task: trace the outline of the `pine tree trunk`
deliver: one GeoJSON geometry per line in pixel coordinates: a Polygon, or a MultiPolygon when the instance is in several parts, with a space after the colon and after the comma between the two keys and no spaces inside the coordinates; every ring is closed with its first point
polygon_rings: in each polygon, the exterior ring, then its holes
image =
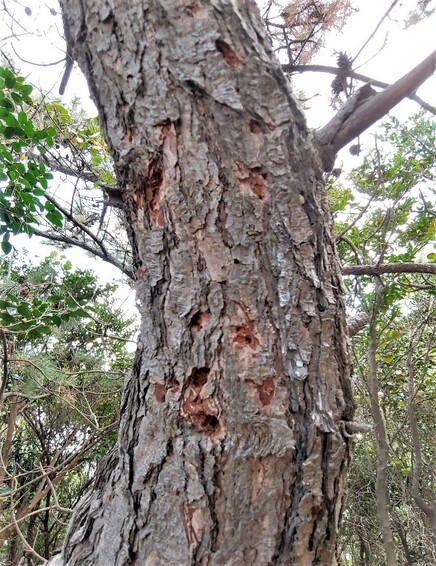
{"type": "Polygon", "coordinates": [[[353,415],[340,271],[336,260],[319,159],[304,121],[269,45],[256,6],[248,1],[181,2],[176,0],[119,2],[62,0],[67,34],[75,56],[87,77],[115,163],[133,249],[142,324],[134,369],[126,384],[122,407],[118,448],[101,467],[95,487],[77,509],[58,565],[186,565],[335,564],[336,538],[351,444],[343,426],[353,415]]]}

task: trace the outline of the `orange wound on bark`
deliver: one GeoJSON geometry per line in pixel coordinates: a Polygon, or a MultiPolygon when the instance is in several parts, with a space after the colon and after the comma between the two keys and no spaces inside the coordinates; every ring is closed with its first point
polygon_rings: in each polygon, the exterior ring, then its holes
{"type": "Polygon", "coordinates": [[[275,392],[275,385],[273,377],[266,378],[261,384],[257,384],[250,379],[249,384],[253,386],[257,391],[259,399],[263,406],[269,405],[270,404],[275,392]]]}
{"type": "Polygon", "coordinates": [[[263,133],[262,132],[261,126],[260,124],[257,120],[251,119],[249,123],[249,128],[252,133],[257,134],[263,133]]]}
{"type": "Polygon", "coordinates": [[[163,227],[163,212],[160,207],[162,185],[163,179],[163,175],[162,156],[158,153],[151,161],[148,167],[147,176],[145,183],[145,194],[151,220],[159,227],[163,227]]]}
{"type": "Polygon", "coordinates": [[[219,421],[216,415],[216,410],[212,403],[211,397],[202,397],[201,394],[202,387],[207,384],[210,368],[202,367],[204,368],[194,368],[188,380],[188,384],[184,394],[184,398],[181,404],[181,414],[204,432],[211,433],[215,431],[219,426],[219,421]]]}
{"type": "Polygon", "coordinates": [[[159,403],[161,403],[165,401],[166,393],[166,389],[165,385],[157,383],[154,386],[154,395],[156,399],[159,403]]]}
{"type": "Polygon", "coordinates": [[[249,347],[254,350],[258,347],[259,341],[256,337],[253,331],[253,323],[249,322],[235,327],[235,333],[233,339],[233,343],[240,347],[249,347]]]}
{"type": "Polygon", "coordinates": [[[206,384],[208,376],[210,371],[209,368],[204,367],[202,368],[195,368],[192,373],[190,379],[191,382],[194,387],[199,388],[206,384]]]}
{"type": "Polygon", "coordinates": [[[221,52],[226,62],[232,67],[238,68],[244,64],[244,60],[228,43],[221,39],[216,40],[216,45],[217,49],[221,52]]]}
{"type": "Polygon", "coordinates": [[[194,330],[201,330],[204,326],[208,319],[208,313],[199,311],[192,317],[190,323],[190,327],[194,330]]]}
{"type": "Polygon", "coordinates": [[[187,6],[185,10],[189,17],[195,17],[198,13],[200,11],[200,7],[197,5],[194,4],[187,6]]]}
{"type": "Polygon", "coordinates": [[[255,196],[262,201],[266,201],[268,198],[268,185],[264,177],[258,168],[251,169],[242,163],[236,163],[234,167],[236,175],[240,182],[241,190],[255,196]]]}

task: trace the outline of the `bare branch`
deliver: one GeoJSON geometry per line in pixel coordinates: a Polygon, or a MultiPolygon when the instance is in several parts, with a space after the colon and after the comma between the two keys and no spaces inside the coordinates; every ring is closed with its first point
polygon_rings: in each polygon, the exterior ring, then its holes
{"type": "Polygon", "coordinates": [[[403,273],[423,273],[436,274],[436,264],[402,263],[395,263],[391,264],[347,266],[342,267],[342,275],[361,275],[376,276],[390,273],[394,274],[403,273]]]}
{"type": "Polygon", "coordinates": [[[87,243],[65,235],[42,231],[36,228],[33,228],[33,233],[38,236],[49,240],[64,243],[68,245],[76,246],[81,248],[111,264],[118,268],[123,273],[133,280],[135,279],[134,274],[132,269],[107,252],[105,253],[87,243]]]}
{"type": "Polygon", "coordinates": [[[2,378],[0,388],[0,408],[2,407],[4,398],[4,394],[8,378],[8,348],[6,336],[3,330],[0,330],[1,337],[3,346],[3,357],[2,361],[3,363],[3,367],[2,378]]]}
{"type": "Polygon", "coordinates": [[[353,59],[354,62],[364,49],[374,37],[380,27],[385,19],[389,16],[389,14],[398,2],[400,0],[393,0],[393,1],[378,23],[373,31],[353,59]]]}
{"type": "Polygon", "coordinates": [[[426,501],[421,492],[420,485],[423,463],[420,436],[417,423],[417,417],[415,409],[415,395],[416,397],[413,354],[414,348],[414,337],[411,329],[409,337],[409,349],[407,355],[408,385],[408,415],[412,436],[413,451],[415,459],[415,464],[412,475],[412,496],[419,509],[429,517],[432,527],[434,540],[436,540],[436,500],[430,501],[426,501]]]}
{"type": "MultiPolygon", "coordinates": [[[[391,84],[370,77],[357,72],[351,69],[343,69],[336,67],[314,64],[309,64],[305,65],[283,65],[282,68],[286,73],[318,72],[327,73],[332,75],[352,78],[365,83],[371,83],[372,86],[385,89],[392,85],[391,84]]],[[[436,115],[436,107],[433,106],[425,101],[414,93],[407,95],[407,98],[416,102],[424,109],[436,115]]]]}

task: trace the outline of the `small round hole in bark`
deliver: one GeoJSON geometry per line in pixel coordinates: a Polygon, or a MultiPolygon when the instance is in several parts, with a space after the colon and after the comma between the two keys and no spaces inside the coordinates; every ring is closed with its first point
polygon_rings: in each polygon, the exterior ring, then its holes
{"type": "Polygon", "coordinates": [[[250,131],[253,133],[258,134],[262,133],[262,131],[261,126],[259,122],[253,119],[251,119],[249,125],[250,131]]]}
{"type": "Polygon", "coordinates": [[[204,426],[210,429],[216,429],[219,424],[219,421],[216,416],[212,415],[206,415],[204,419],[204,426]]]}
{"type": "Polygon", "coordinates": [[[202,368],[195,368],[192,373],[191,375],[191,379],[192,383],[195,387],[201,387],[206,384],[210,370],[209,368],[204,367],[202,368]]]}
{"type": "Polygon", "coordinates": [[[190,327],[194,329],[195,330],[201,330],[206,322],[208,318],[208,314],[206,312],[198,311],[191,319],[190,323],[190,327]]]}

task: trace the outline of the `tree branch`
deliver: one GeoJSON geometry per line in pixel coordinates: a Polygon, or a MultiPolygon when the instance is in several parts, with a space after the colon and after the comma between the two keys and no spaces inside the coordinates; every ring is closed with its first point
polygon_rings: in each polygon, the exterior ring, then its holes
{"type": "Polygon", "coordinates": [[[353,337],[359,333],[369,322],[369,316],[365,313],[359,313],[354,316],[348,319],[347,323],[349,338],[353,337]]]}
{"type": "MultiPolygon", "coordinates": [[[[367,76],[356,72],[350,69],[349,70],[336,67],[315,64],[299,65],[288,65],[290,64],[282,66],[283,71],[289,73],[316,72],[320,72],[352,78],[365,83],[370,82],[372,86],[385,89],[391,86],[390,84],[367,76]]],[[[433,106],[425,101],[414,93],[407,95],[407,98],[416,102],[424,109],[436,115],[436,107],[433,106]]]]}
{"type": "Polygon", "coordinates": [[[32,152],[29,154],[35,161],[42,162],[52,170],[65,175],[75,177],[87,182],[95,183],[106,195],[106,201],[108,205],[120,208],[123,208],[123,202],[121,198],[121,192],[118,188],[110,186],[104,183],[100,182],[100,178],[98,174],[91,170],[77,170],[68,163],[63,162],[51,153],[50,157],[47,153],[42,155],[36,152],[32,152]]]}
{"type": "Polygon", "coordinates": [[[436,274],[436,263],[429,264],[409,263],[394,263],[392,264],[366,265],[346,266],[342,267],[342,275],[362,275],[375,276],[392,273],[392,274],[405,273],[421,273],[436,274]]]}
{"type": "Polygon", "coordinates": [[[436,500],[428,501],[422,496],[420,485],[423,467],[423,463],[420,436],[417,421],[417,417],[415,409],[415,400],[416,392],[415,388],[414,363],[413,359],[414,339],[413,332],[410,330],[409,339],[409,347],[407,355],[408,387],[408,416],[412,439],[413,452],[415,459],[415,464],[412,474],[412,484],[411,488],[412,496],[419,509],[429,517],[433,532],[433,536],[436,541],[436,500]]]}
{"type": "Polygon", "coordinates": [[[132,269],[125,265],[123,263],[107,252],[105,253],[85,242],[80,241],[66,235],[57,234],[43,231],[36,228],[32,228],[34,234],[40,237],[53,241],[64,243],[68,245],[76,246],[81,248],[111,264],[118,268],[123,273],[133,280],[135,279],[134,274],[132,269]]]}
{"type": "Polygon", "coordinates": [[[6,386],[8,379],[8,348],[6,336],[2,328],[0,332],[3,348],[3,357],[2,361],[3,365],[2,376],[0,387],[0,408],[2,407],[4,400],[4,394],[6,386]]]}
{"type": "Polygon", "coordinates": [[[333,166],[334,157],[339,150],[384,116],[397,104],[404,98],[411,94],[427,79],[432,75],[436,67],[436,51],[434,51],[417,66],[383,91],[376,93],[371,89],[369,84],[365,85],[354,94],[343,106],[348,108],[345,113],[343,109],[339,110],[338,114],[323,128],[318,131],[316,135],[319,142],[325,153],[323,159],[326,170],[333,166]]]}

